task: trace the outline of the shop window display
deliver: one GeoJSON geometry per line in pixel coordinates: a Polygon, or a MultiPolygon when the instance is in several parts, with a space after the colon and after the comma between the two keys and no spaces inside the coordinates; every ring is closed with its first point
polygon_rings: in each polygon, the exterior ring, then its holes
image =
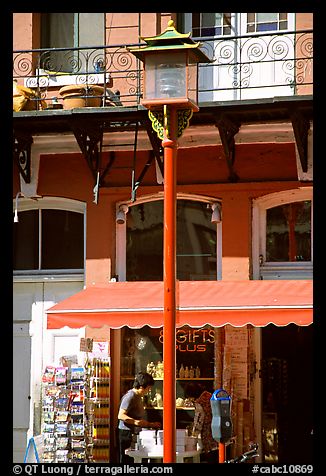
{"type": "MultiPolygon", "coordinates": [[[[197,382],[212,393],[214,385],[214,329],[207,325],[199,330],[186,326],[176,330],[176,403],[178,428],[186,428],[192,423],[194,415],[194,407],[192,401],[185,397],[185,387],[191,381],[197,382]]],[[[134,330],[126,327],[122,329],[122,342],[123,354],[121,360],[121,396],[132,386],[135,374],[140,371],[146,371],[153,376],[155,384],[146,398],[145,405],[148,419],[162,420],[164,367],[163,358],[163,328],[156,329],[145,325],[142,329],[134,330]]]]}
{"type": "MultiPolygon", "coordinates": [[[[222,387],[228,392],[232,399],[232,418],[234,431],[228,449],[228,457],[234,457],[242,453],[248,446],[249,442],[256,440],[254,425],[254,388],[257,375],[256,368],[256,356],[254,348],[254,328],[247,326],[240,328],[227,325],[222,328],[215,328],[209,325],[205,325],[200,328],[185,326],[176,329],[176,421],[178,430],[189,430],[193,423],[195,411],[192,401],[186,397],[186,389],[189,383],[197,383],[210,392],[222,387]]],[[[140,329],[131,329],[125,326],[121,330],[121,341],[120,396],[133,386],[135,373],[139,371],[146,371],[153,375],[155,383],[144,404],[147,413],[146,418],[151,421],[163,421],[163,387],[164,371],[163,348],[163,328],[152,328],[147,325],[140,329]]]]}

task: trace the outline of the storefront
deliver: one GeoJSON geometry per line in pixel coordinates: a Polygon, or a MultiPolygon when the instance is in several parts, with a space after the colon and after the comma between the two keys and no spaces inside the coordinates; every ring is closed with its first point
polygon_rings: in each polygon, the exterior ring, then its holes
{"type": "MultiPolygon", "coordinates": [[[[276,326],[287,326],[290,322],[304,327],[312,323],[312,280],[287,280],[261,281],[178,281],[177,331],[176,342],[176,407],[178,428],[187,428],[192,421],[193,411],[185,396],[186,385],[192,380],[211,391],[222,386],[232,395],[233,440],[232,449],[233,454],[240,454],[251,440],[261,441],[261,415],[260,382],[258,376],[260,357],[260,328],[272,323],[276,326]]],[[[98,385],[91,398],[94,404],[94,395],[98,397],[96,408],[101,415],[94,423],[96,429],[92,431],[94,447],[101,447],[93,460],[115,462],[115,431],[120,397],[132,385],[135,372],[145,369],[155,377],[155,385],[145,404],[149,418],[162,419],[162,398],[164,367],[162,332],[163,316],[163,282],[112,282],[101,285],[93,285],[58,303],[47,311],[47,331],[64,328],[85,328],[85,337],[97,344],[97,352],[102,341],[104,362],[110,361],[109,377],[98,374],[96,359],[92,382],[98,385]],[[109,408],[109,419],[101,421],[103,410],[109,408]],[[106,442],[99,436],[106,434],[106,442]]]]}

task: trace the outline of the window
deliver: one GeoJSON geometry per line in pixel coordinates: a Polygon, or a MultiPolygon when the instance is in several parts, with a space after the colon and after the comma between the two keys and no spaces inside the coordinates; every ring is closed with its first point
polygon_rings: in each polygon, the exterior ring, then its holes
{"type": "Polygon", "coordinates": [[[244,14],[224,13],[194,13],[190,14],[186,14],[185,22],[185,26],[189,31],[189,21],[191,21],[192,37],[219,36],[225,36],[233,34],[243,34],[245,30],[248,33],[264,32],[286,30],[288,29],[288,13],[248,13],[244,14]],[[240,14],[243,18],[246,17],[246,29],[241,31],[240,32],[241,24],[240,14]],[[191,14],[191,20],[186,16],[191,14]]]}
{"type": "Polygon", "coordinates": [[[295,28],[295,13],[236,13],[181,13],[179,19],[185,33],[191,32],[194,38],[207,37],[202,43],[202,49],[213,62],[199,65],[198,86],[199,84],[198,96],[199,102],[264,98],[276,96],[291,96],[295,93],[294,84],[296,70],[295,65],[295,35],[288,32],[295,28]]]}
{"type": "Polygon", "coordinates": [[[282,30],[286,30],[288,27],[287,13],[247,13],[247,33],[259,32],[272,31],[282,30]]]}
{"type": "MultiPolygon", "coordinates": [[[[144,202],[137,205],[129,206],[126,227],[117,224],[117,272],[119,280],[136,281],[157,281],[163,280],[163,199],[144,202]],[[123,239],[126,243],[124,248],[123,239]]],[[[220,254],[220,247],[217,242],[219,234],[220,226],[211,222],[212,210],[209,202],[204,202],[188,199],[178,199],[177,204],[177,244],[176,255],[177,280],[216,280],[220,274],[218,254],[220,254]]]]}
{"type": "Polygon", "coordinates": [[[311,201],[304,201],[302,202],[296,202],[271,208],[267,210],[266,217],[266,261],[270,262],[285,261],[311,261],[311,201]]]}
{"type": "MultiPolygon", "coordinates": [[[[176,329],[176,378],[177,418],[178,428],[186,428],[193,420],[193,414],[187,414],[188,407],[183,405],[187,385],[191,382],[200,382],[202,387],[210,392],[214,390],[215,338],[215,329],[211,326],[207,325],[200,328],[193,328],[186,326],[176,329]]],[[[127,327],[121,327],[121,365],[120,369],[121,381],[121,396],[132,386],[135,374],[140,371],[147,371],[154,377],[155,383],[144,401],[147,411],[153,411],[153,421],[157,421],[162,415],[155,412],[164,408],[158,402],[157,394],[163,397],[163,381],[164,377],[163,354],[163,328],[152,328],[147,325],[139,329],[131,329],[127,327]]]]}
{"type": "Polygon", "coordinates": [[[192,16],[192,36],[196,37],[227,35],[231,35],[231,13],[193,13],[192,16]]]}
{"type": "Polygon", "coordinates": [[[313,210],[312,187],[302,187],[302,188],[274,193],[255,199],[253,203],[252,249],[253,279],[312,279],[313,269],[313,229],[312,224],[313,210]]]}
{"type": "Polygon", "coordinates": [[[66,210],[48,209],[34,209],[34,210],[19,211],[19,222],[13,224],[13,266],[14,270],[30,270],[41,271],[39,270],[73,269],[84,270],[84,217],[82,213],[78,213],[66,210]]]}
{"type": "Polygon", "coordinates": [[[58,72],[63,71],[77,74],[78,73],[94,72],[99,61],[103,60],[103,52],[100,50],[83,50],[71,51],[72,48],[95,46],[101,46],[104,44],[105,26],[105,13],[43,13],[41,23],[41,38],[42,48],[68,48],[68,50],[46,52],[42,53],[42,67],[46,70],[54,71],[58,72]]]}

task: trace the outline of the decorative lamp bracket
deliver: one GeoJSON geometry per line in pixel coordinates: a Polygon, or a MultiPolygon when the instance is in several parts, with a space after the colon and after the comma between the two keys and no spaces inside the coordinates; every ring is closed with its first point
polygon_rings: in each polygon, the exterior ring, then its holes
{"type": "MultiPolygon", "coordinates": [[[[167,107],[162,110],[149,110],[148,113],[149,119],[151,120],[153,129],[158,135],[159,139],[164,140],[164,130],[166,127],[166,134],[169,139],[170,121],[170,115],[169,108],[167,107]]],[[[177,138],[181,137],[183,132],[189,125],[190,120],[193,114],[193,108],[188,108],[186,109],[177,109],[177,138]]]]}

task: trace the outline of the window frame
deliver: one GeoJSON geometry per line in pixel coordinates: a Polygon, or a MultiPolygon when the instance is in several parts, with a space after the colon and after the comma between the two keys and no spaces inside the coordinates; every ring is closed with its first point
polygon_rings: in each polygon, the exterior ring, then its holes
{"type": "MultiPolygon", "coordinates": [[[[213,59],[213,63],[200,65],[198,72],[198,99],[200,103],[231,100],[266,98],[277,96],[292,96],[296,93],[293,84],[295,70],[287,68],[283,71],[283,67],[289,60],[294,66],[295,56],[294,43],[295,13],[287,13],[287,28],[260,32],[247,32],[248,13],[231,13],[230,20],[231,33],[226,35],[222,34],[205,38],[205,49],[208,55],[213,59]],[[281,42],[285,46],[274,52],[268,45],[273,44],[279,40],[281,34],[281,42]],[[263,45],[255,48],[255,43],[263,45]]],[[[193,13],[183,13],[181,22],[186,33],[193,32],[193,13]]]]}
{"type": "Polygon", "coordinates": [[[289,25],[289,13],[286,13],[287,17],[286,16],[286,20],[280,18],[281,13],[277,12],[272,12],[278,17],[274,20],[269,20],[271,21],[263,20],[265,21],[258,20],[258,13],[252,13],[253,16],[254,14],[254,19],[250,22],[248,16],[249,14],[247,12],[246,23],[246,33],[265,33],[270,32],[285,31],[289,30],[288,23],[289,25]],[[276,28],[270,29],[265,29],[259,30],[259,26],[263,25],[267,25],[272,24],[270,23],[276,24],[276,28]],[[280,28],[280,24],[286,21],[287,25],[286,28],[280,28]],[[253,31],[248,31],[249,25],[253,25],[254,29],[253,31]]]}
{"type": "Polygon", "coordinates": [[[312,186],[309,186],[268,194],[253,200],[252,209],[252,265],[253,279],[293,279],[293,275],[298,279],[305,279],[307,275],[312,275],[313,261],[313,191],[312,186]],[[298,261],[292,262],[288,261],[280,262],[270,262],[266,261],[266,210],[278,206],[296,202],[306,201],[307,200],[311,201],[311,261],[298,261]]]}
{"type": "MultiPolygon", "coordinates": [[[[81,20],[80,15],[86,15],[86,13],[72,13],[73,17],[73,22],[71,40],[71,46],[55,46],[51,40],[50,33],[45,29],[49,27],[51,13],[41,14],[41,46],[44,51],[59,48],[63,48],[62,52],[72,50],[72,55],[75,55],[74,63],[79,61],[80,54],[87,51],[86,56],[94,49],[105,44],[106,18],[106,13],[91,13],[98,15],[97,23],[100,23],[100,15],[103,15],[102,24],[103,29],[101,41],[95,42],[90,38],[85,40],[85,32],[94,31],[94,29],[88,30],[85,20],[81,20]],[[44,46],[44,44],[50,44],[50,46],[44,46]]],[[[65,71],[65,68],[57,72],[54,77],[44,68],[45,64],[40,64],[36,71],[37,78],[46,78],[47,86],[51,86],[55,87],[69,85],[75,85],[87,83],[94,84],[105,84],[109,82],[110,76],[106,71],[102,72],[97,72],[87,64],[87,72],[84,67],[77,71],[65,71]]],[[[25,87],[32,87],[35,79],[25,78],[24,83],[25,87]]],[[[105,52],[103,48],[103,56],[105,56],[105,52]]],[[[98,49],[99,53],[102,49],[98,49]]]]}
{"type": "MultiPolygon", "coordinates": [[[[224,37],[241,36],[243,37],[248,36],[261,36],[268,33],[272,34],[279,31],[284,32],[289,32],[295,30],[295,13],[291,12],[287,12],[287,28],[281,29],[277,28],[276,30],[269,30],[257,32],[247,32],[248,17],[248,13],[240,13],[230,12],[230,22],[231,34],[224,34],[223,32],[220,34],[212,35],[212,37],[219,39],[224,37]]],[[[191,32],[192,36],[197,37],[197,36],[193,34],[193,24],[192,17],[193,13],[183,13],[180,21],[183,26],[183,29],[185,33],[191,32]]],[[[202,24],[202,17],[200,17],[200,29],[202,24]]],[[[280,15],[277,11],[276,13],[280,15]]],[[[257,23],[255,20],[255,25],[257,23]]],[[[279,19],[278,22],[279,25],[279,19]]]]}
{"type": "MultiPolygon", "coordinates": [[[[89,39],[84,37],[85,33],[90,31],[87,27],[87,18],[82,19],[80,15],[87,15],[84,12],[80,13],[66,13],[72,15],[73,15],[72,30],[72,35],[70,39],[72,40],[72,44],[68,46],[60,47],[52,45],[53,40],[51,41],[50,31],[48,30],[50,23],[50,15],[57,15],[54,11],[53,13],[46,13],[42,14],[41,25],[41,36],[42,48],[48,49],[53,48],[76,48],[88,46],[89,42],[89,39]],[[50,44],[50,46],[42,46],[45,42],[50,44]]],[[[104,44],[105,40],[105,26],[106,14],[99,12],[92,13],[92,15],[98,15],[97,20],[99,21],[101,14],[103,17],[103,34],[102,41],[98,44],[100,45],[104,44]]],[[[62,18],[59,20],[62,21],[62,18]]]]}
{"type": "MultiPolygon", "coordinates": [[[[41,235],[41,221],[39,221],[38,243],[39,259],[39,269],[21,270],[13,270],[13,275],[17,277],[22,276],[40,276],[66,275],[83,276],[85,272],[86,258],[86,203],[75,200],[56,197],[48,197],[32,199],[22,197],[18,199],[18,219],[20,213],[26,211],[31,211],[36,210],[40,213],[41,210],[57,210],[66,211],[83,214],[83,239],[84,243],[83,250],[83,268],[74,269],[70,268],[49,269],[40,269],[41,235]]],[[[13,201],[13,212],[15,208],[15,198],[13,201]]]]}
{"type": "MultiPolygon", "coordinates": [[[[126,281],[126,235],[127,225],[125,220],[124,224],[116,224],[116,276],[119,281],[126,281]]],[[[222,222],[217,224],[216,225],[216,262],[217,264],[216,277],[217,281],[222,279],[222,222]]],[[[164,200],[164,192],[160,192],[156,194],[144,196],[138,199],[137,202],[127,201],[121,201],[116,203],[116,211],[118,211],[120,205],[125,205],[129,207],[138,205],[142,203],[147,203],[153,201],[164,200]]],[[[184,200],[197,201],[208,204],[221,201],[215,197],[183,193],[177,193],[177,200],[184,200]]]]}

